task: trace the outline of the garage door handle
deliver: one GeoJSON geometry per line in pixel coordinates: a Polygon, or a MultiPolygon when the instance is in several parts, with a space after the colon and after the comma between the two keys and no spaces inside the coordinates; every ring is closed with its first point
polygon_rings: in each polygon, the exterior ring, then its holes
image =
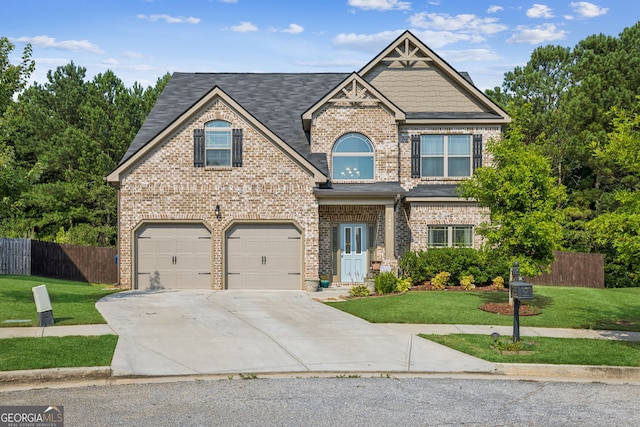
{"type": "Polygon", "coordinates": [[[302,273],[297,272],[293,273],[289,272],[291,273],[288,273],[288,275],[299,275],[302,273]]]}
{"type": "Polygon", "coordinates": [[[265,265],[266,263],[266,256],[262,256],[262,265],[265,265]]]}

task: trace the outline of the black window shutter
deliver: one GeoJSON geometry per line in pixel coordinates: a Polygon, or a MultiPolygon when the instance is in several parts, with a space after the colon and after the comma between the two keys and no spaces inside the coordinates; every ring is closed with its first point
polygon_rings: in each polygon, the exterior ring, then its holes
{"type": "Polygon", "coordinates": [[[482,165],[482,134],[474,134],[473,137],[473,171],[483,166],[482,165]]]}
{"type": "Polygon", "coordinates": [[[193,131],[194,158],[194,167],[205,167],[205,146],[204,129],[198,128],[193,131]]]}
{"type": "Polygon", "coordinates": [[[232,167],[242,167],[242,160],[243,142],[242,129],[232,129],[232,167]]]}
{"type": "Polygon", "coordinates": [[[420,135],[411,135],[411,178],[418,178],[421,176],[420,167],[420,156],[421,152],[420,147],[421,141],[420,135]]]}

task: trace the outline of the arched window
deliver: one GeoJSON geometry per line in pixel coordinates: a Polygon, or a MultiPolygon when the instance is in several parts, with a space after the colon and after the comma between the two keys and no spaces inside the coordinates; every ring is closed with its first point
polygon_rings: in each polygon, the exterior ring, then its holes
{"type": "Polygon", "coordinates": [[[230,123],[220,120],[215,120],[205,124],[205,140],[206,162],[206,166],[231,166],[232,129],[230,123]]]}
{"type": "Polygon", "coordinates": [[[333,147],[332,156],[332,177],[334,181],[345,180],[374,180],[374,151],[371,142],[364,136],[358,133],[348,133],[339,138],[333,147]]]}

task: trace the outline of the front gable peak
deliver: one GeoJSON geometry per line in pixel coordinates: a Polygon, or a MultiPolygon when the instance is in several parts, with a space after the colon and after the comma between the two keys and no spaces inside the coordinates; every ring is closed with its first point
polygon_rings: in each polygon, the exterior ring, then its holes
{"type": "Polygon", "coordinates": [[[387,109],[394,117],[398,121],[405,120],[405,113],[390,101],[369,83],[356,73],[353,73],[319,101],[303,113],[302,117],[305,130],[309,129],[314,113],[327,104],[331,104],[341,106],[369,106],[380,105],[387,109]]]}

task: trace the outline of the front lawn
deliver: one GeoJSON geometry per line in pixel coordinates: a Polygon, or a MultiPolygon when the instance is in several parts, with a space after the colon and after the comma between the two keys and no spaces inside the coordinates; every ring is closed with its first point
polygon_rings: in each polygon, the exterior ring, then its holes
{"type": "Polygon", "coordinates": [[[571,339],[540,337],[523,337],[521,341],[525,344],[533,343],[528,349],[534,350],[529,354],[500,354],[491,348],[493,341],[489,335],[471,335],[465,334],[443,335],[421,335],[421,337],[485,360],[497,363],[522,363],[617,366],[640,367],[640,342],[614,341],[590,339],[571,339]]]}
{"type": "MultiPolygon", "coordinates": [[[[491,302],[508,302],[508,292],[488,292],[476,291],[462,292],[440,291],[410,291],[405,294],[382,297],[372,297],[336,302],[327,302],[328,305],[375,323],[469,324],[478,325],[513,325],[513,317],[486,312],[479,309],[483,304],[491,302]]],[[[534,299],[525,303],[541,308],[542,313],[535,316],[520,316],[520,326],[635,331],[640,331],[640,288],[597,289],[542,286],[534,286],[534,299]]]]}
{"type": "Polygon", "coordinates": [[[106,323],[95,307],[96,301],[104,296],[118,291],[114,289],[107,289],[107,285],[96,285],[73,281],[27,276],[0,275],[0,327],[31,326],[37,326],[37,313],[32,291],[32,287],[45,284],[51,301],[55,325],[99,324],[106,323]]]}
{"type": "Polygon", "coordinates": [[[79,336],[0,339],[0,371],[23,370],[68,367],[110,366],[118,338],[114,335],[105,335],[103,336],[79,336]]]}

